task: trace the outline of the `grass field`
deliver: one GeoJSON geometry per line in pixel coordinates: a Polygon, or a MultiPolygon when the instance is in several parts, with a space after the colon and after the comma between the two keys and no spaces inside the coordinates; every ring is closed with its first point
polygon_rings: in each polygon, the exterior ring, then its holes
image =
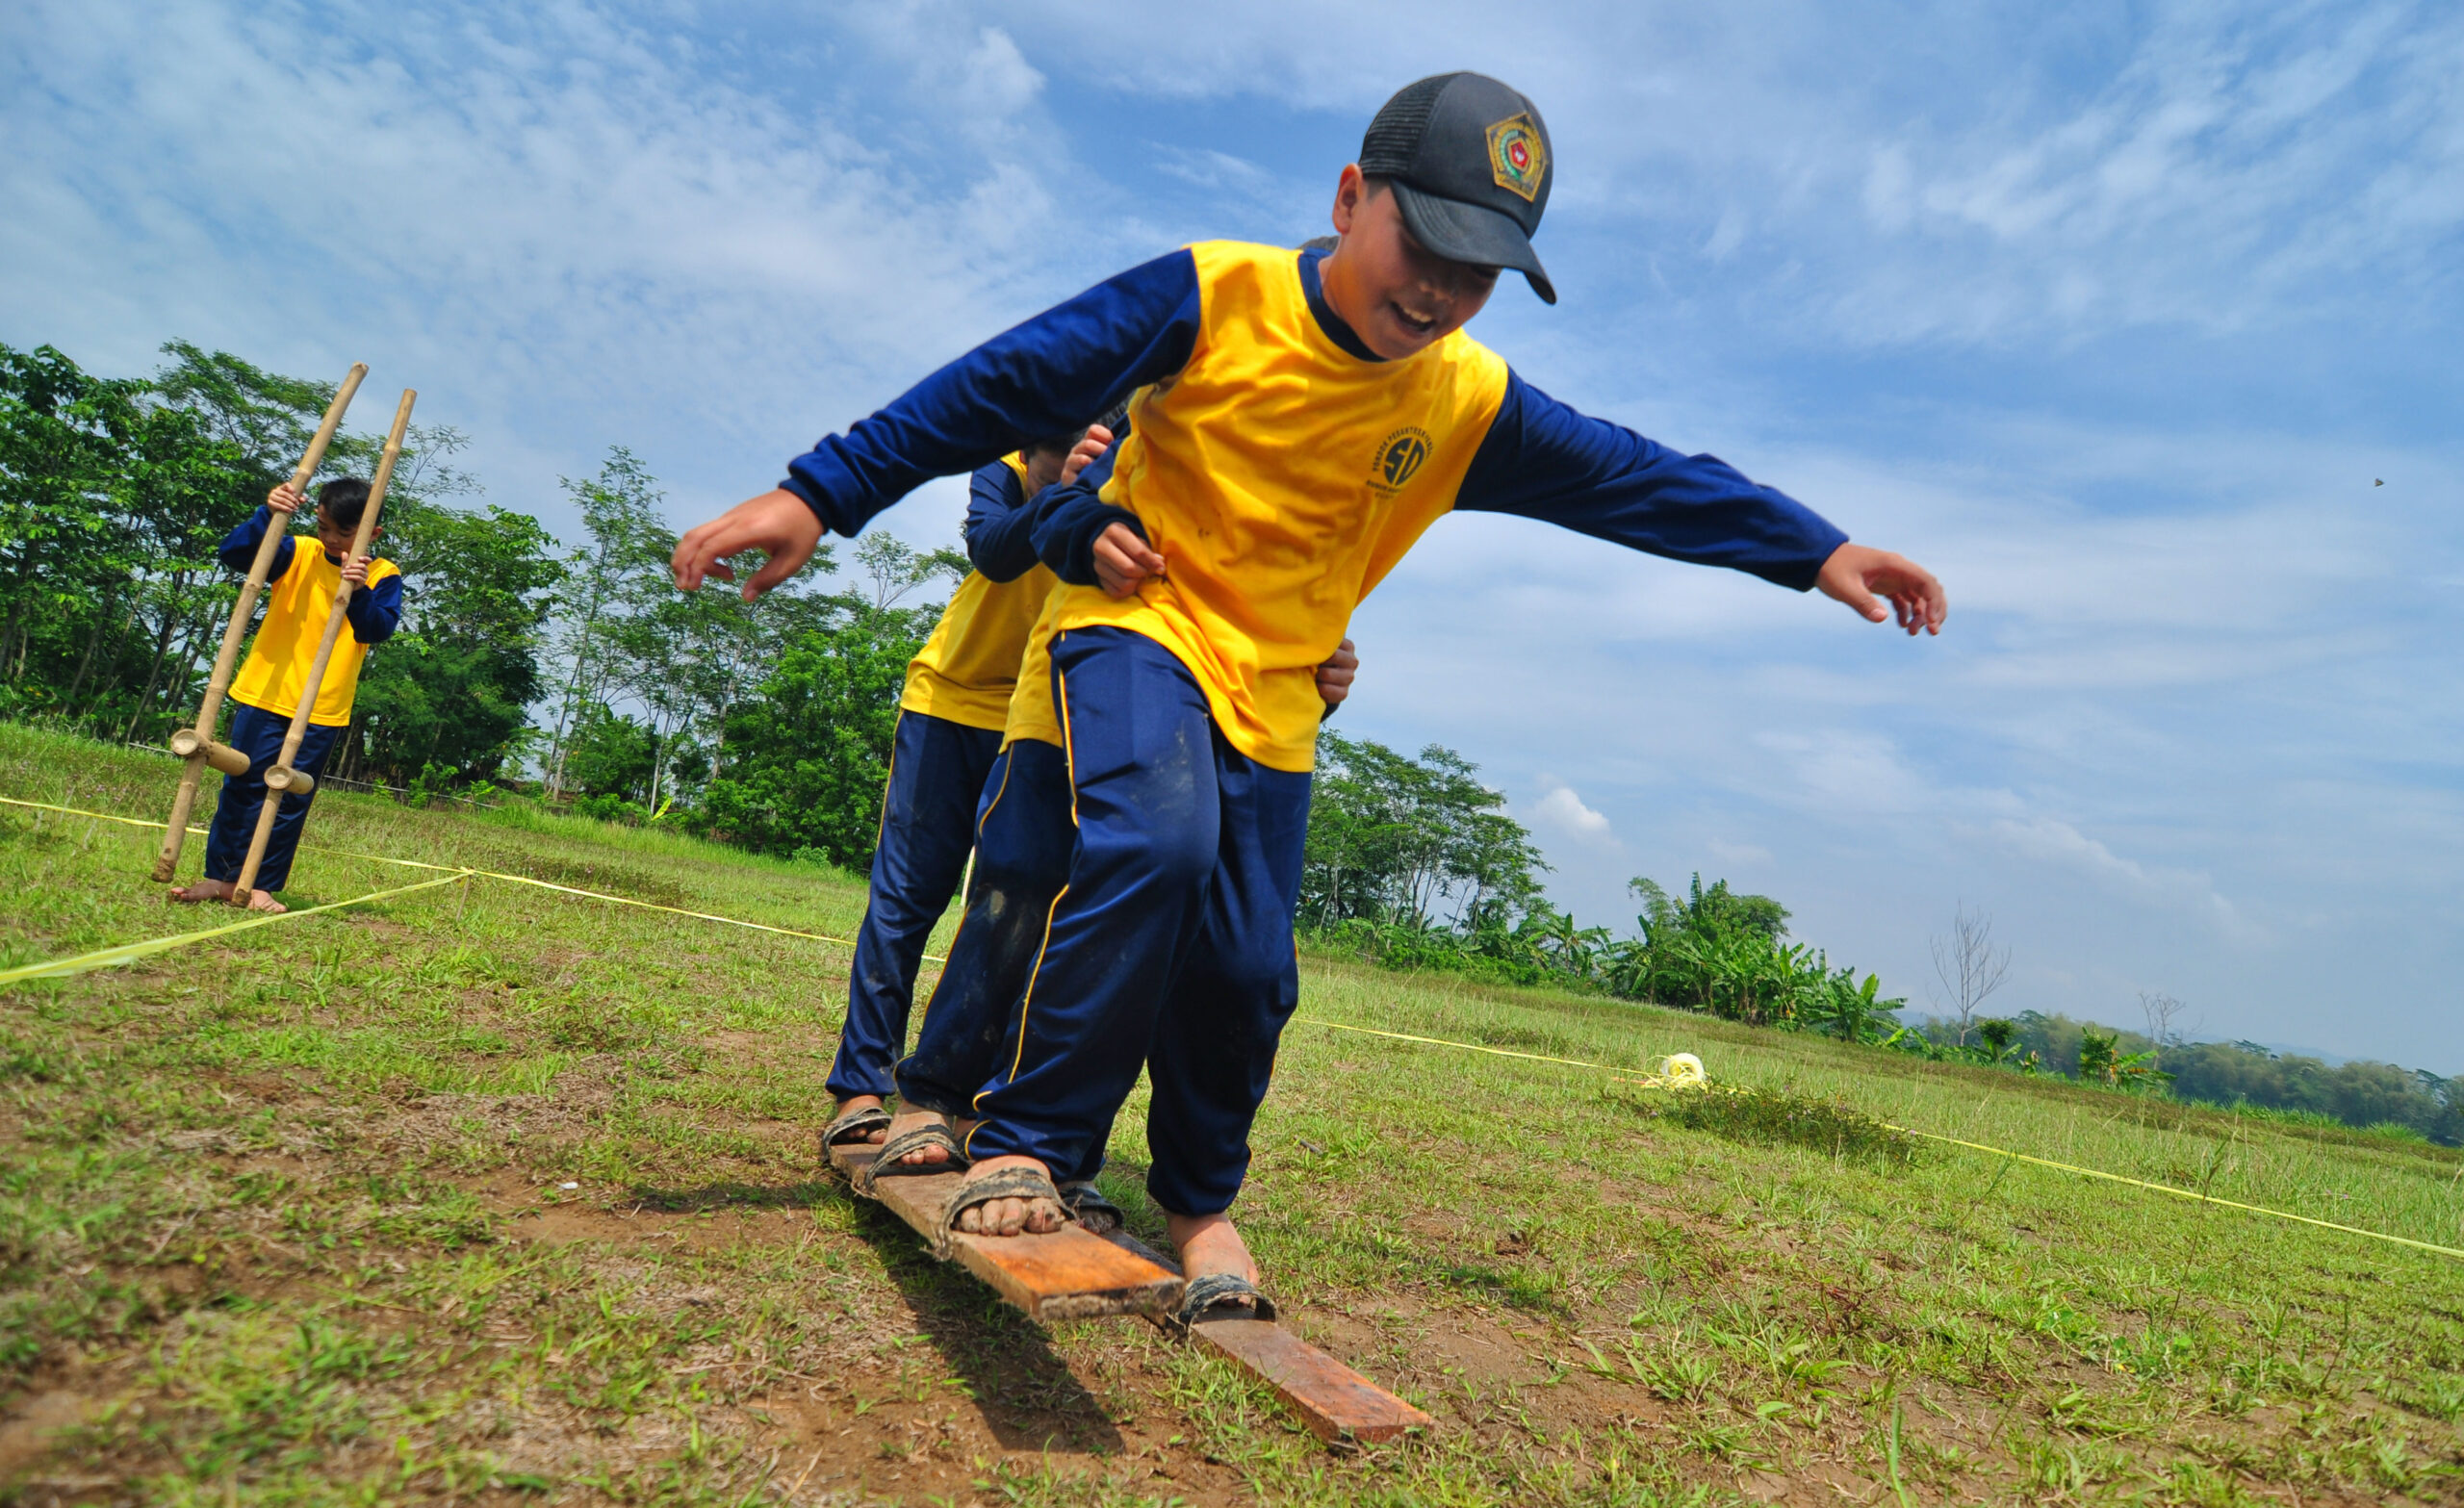
{"type": "MultiPolygon", "coordinates": [[[[2464,1500],[2464,1262],[1936,1147],[1907,1165],[1679,1125],[1634,1109],[1643,1092],[1595,1072],[1295,1025],[1288,1036],[1239,1214],[1292,1324],[1438,1418],[1428,1437],[1355,1453],[1328,1451],[1239,1375],[1128,1320],[1038,1330],[819,1172],[813,1143],[845,982],[845,949],[482,880],[233,935],[105,972],[0,989],[0,1490],[19,1502],[1564,1503],[2464,1500]]],[[[1886,1120],[2429,1241],[2464,1245],[2464,1161],[2455,1152],[1945,1066],[1592,998],[1493,988],[1304,958],[1303,1016],[1634,1067],[1690,1049],[1719,1081],[1836,1100],[1886,1120]]],[[[482,867],[845,937],[862,910],[859,882],[686,840],[523,813],[437,813],[328,795],[308,834],[327,849],[482,867]]],[[[0,807],[0,968],[211,924],[144,882],[153,831],[0,807]]],[[[176,776],[168,760],[0,726],[0,795],[159,818],[176,776]]],[[[428,877],[321,850],[299,861],[295,907],[428,877]]],[[[1143,1137],[1133,1106],[1105,1182],[1149,1238],[1162,1222],[1140,1196],[1143,1137]]]]}

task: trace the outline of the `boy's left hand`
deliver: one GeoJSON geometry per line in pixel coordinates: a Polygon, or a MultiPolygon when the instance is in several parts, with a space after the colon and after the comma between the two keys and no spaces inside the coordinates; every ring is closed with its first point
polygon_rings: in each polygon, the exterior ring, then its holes
{"type": "Polygon", "coordinates": [[[1321,665],[1316,672],[1316,686],[1322,701],[1330,708],[1340,704],[1347,699],[1357,673],[1360,662],[1353,641],[1348,637],[1342,640],[1335,653],[1321,665]]]}
{"type": "Polygon", "coordinates": [[[1846,604],[1872,623],[1884,623],[1895,615],[1898,625],[1912,637],[1920,631],[1938,635],[1947,614],[1947,598],[1940,581],[1923,568],[1898,554],[1847,542],[1838,547],[1822,566],[1816,585],[1824,594],[1846,604]]]}
{"type": "Polygon", "coordinates": [[[340,574],[343,580],[351,583],[355,589],[366,587],[370,562],[367,557],[352,555],[343,567],[340,574]]]}
{"type": "Polygon", "coordinates": [[[1061,486],[1073,484],[1084,469],[1102,456],[1114,442],[1115,436],[1109,428],[1100,424],[1091,424],[1065,460],[1061,476],[1061,486]]]}

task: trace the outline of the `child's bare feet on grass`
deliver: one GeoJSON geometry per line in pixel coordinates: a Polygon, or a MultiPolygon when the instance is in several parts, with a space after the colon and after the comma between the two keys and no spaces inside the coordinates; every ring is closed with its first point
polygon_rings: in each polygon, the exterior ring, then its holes
{"type": "Polygon", "coordinates": [[[207,879],[201,879],[192,884],[170,890],[167,897],[173,903],[188,904],[229,901],[232,889],[232,882],[207,879]]]}
{"type": "MultiPolygon", "coordinates": [[[[1254,1286],[1259,1283],[1259,1270],[1228,1215],[1221,1213],[1192,1216],[1167,1213],[1168,1237],[1178,1253],[1185,1279],[1191,1280],[1220,1273],[1238,1277],[1254,1286]]],[[[1245,1304],[1246,1300],[1226,1300],[1245,1304]]]]}
{"type": "Polygon", "coordinates": [[[251,911],[271,914],[285,913],[288,908],[286,905],[274,899],[271,893],[262,889],[250,891],[246,908],[251,911]]]}
{"type": "MultiPolygon", "coordinates": [[[[960,1213],[955,1228],[965,1234],[1005,1237],[1025,1233],[1044,1234],[1059,1230],[1067,1220],[1066,1211],[1053,1199],[1040,1197],[995,1199],[960,1213]]],[[[971,1185],[986,1176],[1012,1168],[1042,1169],[1043,1165],[1035,1159],[1020,1155],[992,1157],[972,1163],[966,1180],[971,1185]]]]}

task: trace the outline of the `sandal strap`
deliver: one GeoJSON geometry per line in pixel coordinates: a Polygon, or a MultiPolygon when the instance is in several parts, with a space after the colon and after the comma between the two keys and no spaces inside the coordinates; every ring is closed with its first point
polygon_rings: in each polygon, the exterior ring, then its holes
{"type": "Polygon", "coordinates": [[[858,1191],[870,1195],[879,1179],[907,1176],[927,1176],[962,1171],[968,1164],[963,1149],[947,1128],[933,1122],[888,1139],[882,1146],[875,1159],[857,1181],[858,1191]],[[942,1147],[949,1155],[947,1161],[909,1164],[902,1160],[908,1153],[935,1146],[942,1147]]]}
{"type": "Polygon", "coordinates": [[[957,1224],[960,1215],[968,1210],[1004,1198],[1043,1199],[1066,1207],[1046,1169],[1040,1165],[1005,1167],[964,1182],[952,1195],[941,1215],[936,1252],[946,1260],[958,1231],[957,1224]]]}
{"type": "Polygon", "coordinates": [[[1061,1201],[1072,1218],[1094,1234],[1102,1235],[1123,1228],[1127,1222],[1124,1212],[1105,1196],[1091,1178],[1062,1182],[1058,1187],[1061,1201]]]}
{"type": "Polygon", "coordinates": [[[877,1128],[885,1128],[892,1123],[893,1118],[888,1112],[877,1106],[845,1112],[832,1120],[821,1134],[824,1148],[844,1144],[877,1128]]]}
{"type": "Polygon", "coordinates": [[[1276,1308],[1252,1283],[1232,1273],[1214,1273],[1192,1280],[1185,1287],[1181,1304],[1173,1318],[1183,1330],[1211,1318],[1245,1318],[1271,1321],[1276,1318],[1276,1308]],[[1210,1312],[1239,1297],[1252,1300],[1250,1307],[1233,1306],[1230,1313],[1212,1316],[1210,1312]]]}

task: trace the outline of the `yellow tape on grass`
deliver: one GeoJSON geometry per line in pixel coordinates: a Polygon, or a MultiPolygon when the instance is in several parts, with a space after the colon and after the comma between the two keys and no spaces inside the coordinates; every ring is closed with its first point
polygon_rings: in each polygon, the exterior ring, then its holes
{"type": "MultiPolygon", "coordinates": [[[[2464,1250],[2410,1239],[2033,1156],[1972,1141],[1884,1122],[1890,1131],[2083,1177],[2118,1184],[2182,1199],[2213,1205],[2463,1260],[2464,1250]]],[[[1634,1071],[1593,1062],[1518,1052],[1477,1044],[1398,1033],[1295,1015],[1292,1023],[1319,1026],[1337,1031],[1465,1051],[1579,1067],[1632,1081],[1634,1071]]],[[[1664,1081],[1687,1076],[1675,1071],[1678,1060],[1693,1057],[1682,1053],[1660,1061],[1671,1067],[1661,1075],[1664,1081]]],[[[1654,1086],[1676,1086],[1667,1082],[1654,1086]]]]}
{"type": "Polygon", "coordinates": [[[250,913],[244,919],[227,925],[171,936],[119,945],[78,956],[0,971],[0,985],[33,979],[64,977],[95,969],[123,965],[151,956],[222,936],[445,885],[465,878],[466,872],[458,872],[441,878],[316,907],[274,913],[250,913]]]}
{"type": "MultiPolygon", "coordinates": [[[[522,875],[477,869],[451,869],[455,877],[469,875],[541,888],[612,904],[666,912],[709,922],[817,941],[851,949],[855,946],[850,940],[710,913],[705,913],[617,895],[559,884],[522,875]]],[[[162,829],[166,823],[129,818],[50,804],[0,797],[0,804],[137,827],[162,829]]],[[[302,843],[301,849],[401,866],[442,871],[450,866],[302,843]]],[[[946,964],[946,957],[925,954],[922,961],[946,964]]],[[[191,828],[191,832],[201,832],[205,830],[191,828]]]]}

